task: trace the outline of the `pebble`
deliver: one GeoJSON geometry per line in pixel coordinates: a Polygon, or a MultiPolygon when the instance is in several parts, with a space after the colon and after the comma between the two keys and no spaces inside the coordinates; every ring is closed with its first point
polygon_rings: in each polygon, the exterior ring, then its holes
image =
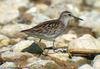
{"type": "Polygon", "coordinates": [[[100,41],[92,36],[88,34],[86,34],[81,37],[70,42],[69,45],[69,51],[71,52],[75,52],[82,53],[82,52],[90,54],[88,53],[100,53],[99,48],[100,50],[100,41]]]}
{"type": "Polygon", "coordinates": [[[81,66],[77,69],[95,69],[93,67],[88,64],[85,64],[81,66]]]}
{"type": "Polygon", "coordinates": [[[61,36],[56,38],[55,46],[58,47],[68,47],[68,43],[73,40],[77,38],[77,35],[75,34],[65,34],[61,36]]]}
{"type": "Polygon", "coordinates": [[[1,4],[0,8],[1,12],[0,10],[0,24],[6,24],[10,22],[12,20],[17,17],[19,13],[18,12],[18,7],[23,6],[27,6],[28,2],[29,4],[28,0],[21,1],[19,0],[9,1],[11,0],[3,0],[5,1],[0,1],[0,6],[1,4]],[[13,5],[13,6],[12,7],[12,5],[13,5]],[[5,13],[5,11],[6,11],[6,12],[5,13]],[[10,14],[10,15],[9,16],[9,14],[10,14]]]}
{"type": "Polygon", "coordinates": [[[0,43],[1,48],[2,46],[6,46],[9,45],[10,41],[10,39],[4,39],[6,40],[2,40],[0,43]]]}
{"type": "Polygon", "coordinates": [[[34,61],[26,66],[29,67],[31,69],[40,69],[38,68],[45,69],[43,68],[47,69],[49,68],[52,69],[60,69],[58,63],[57,65],[54,61],[50,60],[43,60],[40,59],[36,60],[32,60],[34,61]]]}
{"type": "Polygon", "coordinates": [[[100,69],[100,55],[99,55],[95,56],[95,57],[92,63],[93,64],[93,68],[96,69],[100,69]]]}
{"type": "Polygon", "coordinates": [[[20,52],[24,49],[28,47],[33,43],[35,42],[33,41],[27,40],[23,40],[19,42],[12,47],[13,49],[13,51],[18,52],[20,52]]]}
{"type": "Polygon", "coordinates": [[[30,26],[23,24],[11,24],[3,26],[1,30],[0,29],[0,33],[2,33],[2,34],[7,36],[10,37],[14,37],[18,38],[19,37],[23,37],[22,33],[19,31],[30,28],[32,26],[28,25],[30,26]]]}
{"type": "Polygon", "coordinates": [[[14,62],[7,62],[3,63],[0,67],[0,69],[3,69],[1,68],[6,69],[15,69],[16,65],[14,62]]]}
{"type": "Polygon", "coordinates": [[[80,21],[79,25],[84,27],[88,27],[92,29],[92,31],[96,32],[99,37],[100,33],[100,29],[99,31],[100,27],[100,13],[98,11],[94,11],[88,12],[84,11],[86,12],[81,12],[80,14],[80,18],[81,18],[85,21],[80,21]]]}
{"type": "Polygon", "coordinates": [[[4,35],[0,35],[0,40],[6,39],[10,39],[8,37],[4,35]]]}

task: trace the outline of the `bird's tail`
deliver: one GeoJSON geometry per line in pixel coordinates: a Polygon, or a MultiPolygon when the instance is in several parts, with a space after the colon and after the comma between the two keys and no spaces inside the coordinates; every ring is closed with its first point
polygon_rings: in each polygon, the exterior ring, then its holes
{"type": "Polygon", "coordinates": [[[27,34],[33,33],[32,32],[32,30],[31,29],[27,29],[25,30],[20,31],[27,34]]]}
{"type": "Polygon", "coordinates": [[[20,32],[26,32],[31,30],[29,29],[25,29],[27,30],[23,30],[20,32]]]}
{"type": "Polygon", "coordinates": [[[33,29],[32,28],[30,29],[22,30],[21,32],[29,35],[33,35],[34,33],[33,29]]]}

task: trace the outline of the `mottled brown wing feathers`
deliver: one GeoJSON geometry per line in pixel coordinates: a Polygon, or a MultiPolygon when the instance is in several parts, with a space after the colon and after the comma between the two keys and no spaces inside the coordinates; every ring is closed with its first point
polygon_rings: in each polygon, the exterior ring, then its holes
{"type": "Polygon", "coordinates": [[[62,30],[64,26],[64,24],[57,20],[50,20],[52,21],[47,21],[40,24],[30,29],[24,30],[22,32],[28,31],[29,32],[36,35],[44,35],[44,34],[48,35],[52,35],[62,30]]]}
{"type": "Polygon", "coordinates": [[[51,34],[51,35],[55,33],[57,30],[57,29],[61,29],[59,28],[64,27],[64,24],[57,20],[50,20],[52,21],[47,21],[36,26],[32,28],[33,33],[42,34],[51,34]],[[59,26],[59,24],[60,24],[60,25],[59,26]]]}

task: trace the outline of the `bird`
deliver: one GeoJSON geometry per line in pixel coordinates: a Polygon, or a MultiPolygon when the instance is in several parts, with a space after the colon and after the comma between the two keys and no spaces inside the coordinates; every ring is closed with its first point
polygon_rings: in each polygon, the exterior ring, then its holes
{"type": "Polygon", "coordinates": [[[49,41],[53,41],[53,46],[51,47],[56,47],[54,46],[55,38],[57,38],[59,36],[64,34],[64,30],[65,32],[67,25],[68,27],[69,21],[73,18],[79,20],[84,20],[80,18],[73,15],[71,12],[67,11],[63,11],[57,19],[49,20],[41,23],[29,29],[24,30],[20,31],[23,32],[29,35],[30,36],[40,38],[39,42],[41,42],[41,39],[44,39],[49,41]]]}

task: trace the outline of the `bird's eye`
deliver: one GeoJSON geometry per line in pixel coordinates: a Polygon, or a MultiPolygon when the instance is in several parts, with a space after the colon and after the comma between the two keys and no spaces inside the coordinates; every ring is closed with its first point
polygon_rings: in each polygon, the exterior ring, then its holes
{"type": "Polygon", "coordinates": [[[70,16],[71,16],[71,14],[67,14],[70,16]]]}

